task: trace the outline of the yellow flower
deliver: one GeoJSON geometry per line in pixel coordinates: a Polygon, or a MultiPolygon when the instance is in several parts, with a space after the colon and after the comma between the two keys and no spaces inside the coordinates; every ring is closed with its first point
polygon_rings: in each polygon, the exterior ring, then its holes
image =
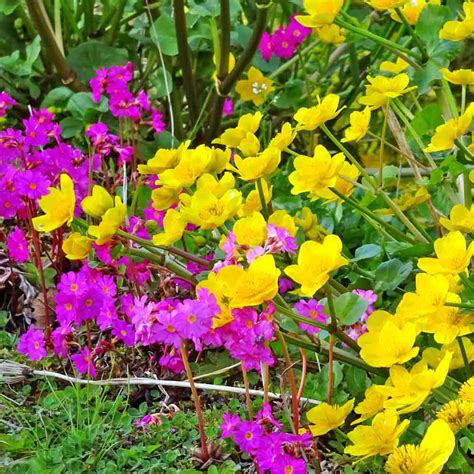
{"type": "Polygon", "coordinates": [[[447,81],[453,84],[460,85],[474,85],[474,71],[471,69],[462,69],[451,71],[445,68],[441,68],[440,72],[447,81]]]}
{"type": "Polygon", "coordinates": [[[404,294],[397,308],[396,314],[404,321],[408,322],[412,322],[422,327],[426,320],[436,319],[438,314],[446,310],[456,309],[443,306],[447,302],[460,302],[460,298],[456,294],[449,292],[450,283],[444,275],[432,275],[424,273],[416,274],[416,293],[408,292],[404,294]]]}
{"type": "Polygon", "coordinates": [[[300,15],[296,16],[296,20],[303,25],[310,28],[314,28],[319,26],[331,24],[339,12],[343,5],[343,0],[304,0],[304,8],[308,15],[300,15]]]}
{"type": "Polygon", "coordinates": [[[82,200],[81,205],[84,212],[89,215],[96,218],[100,218],[108,209],[114,207],[114,201],[112,197],[105,188],[101,187],[103,186],[94,185],[92,191],[92,195],[87,197],[82,200]]]}
{"type": "Polygon", "coordinates": [[[386,61],[382,62],[380,66],[380,70],[383,71],[389,72],[394,74],[398,74],[408,68],[409,65],[410,64],[399,57],[398,56],[396,62],[386,61]]]}
{"type": "Polygon", "coordinates": [[[434,244],[434,250],[437,258],[422,258],[418,259],[418,267],[425,272],[432,274],[458,274],[464,272],[469,265],[474,251],[474,242],[471,242],[466,250],[466,241],[462,233],[458,231],[454,231],[443,237],[436,240],[434,244]]]}
{"type": "Polygon", "coordinates": [[[214,173],[218,174],[224,171],[226,167],[230,160],[232,154],[231,150],[227,148],[223,150],[219,148],[211,147],[206,147],[210,150],[211,156],[207,166],[204,171],[208,173],[214,173]]]}
{"type": "Polygon", "coordinates": [[[461,400],[467,401],[474,402],[474,377],[470,377],[459,389],[458,391],[458,395],[461,400]]]}
{"type": "Polygon", "coordinates": [[[341,257],[342,243],[339,237],[335,235],[327,235],[322,243],[311,241],[307,241],[302,244],[299,251],[297,265],[290,265],[286,267],[285,272],[288,276],[301,285],[301,287],[298,291],[298,295],[311,297],[318,290],[328,281],[330,272],[348,263],[347,259],[341,257]]]}
{"type": "Polygon", "coordinates": [[[345,159],[343,153],[339,153],[333,156],[331,156],[326,148],[322,145],[317,145],[314,151],[313,157],[301,155],[297,156],[294,161],[295,171],[290,174],[288,179],[293,186],[291,193],[295,195],[307,192],[312,193],[335,186],[337,180],[337,176],[341,169],[345,159]]]}
{"type": "Polygon", "coordinates": [[[455,140],[461,137],[469,130],[474,112],[474,102],[467,109],[464,114],[457,118],[450,119],[446,123],[436,127],[435,132],[428,147],[426,147],[424,151],[429,152],[437,152],[451,149],[454,145],[455,140]]]}
{"type": "Polygon", "coordinates": [[[450,219],[442,217],[439,221],[445,228],[451,231],[459,231],[465,233],[470,233],[474,232],[474,204],[468,209],[464,205],[460,204],[456,204],[450,211],[450,219]]]}
{"type": "Polygon", "coordinates": [[[236,240],[239,245],[245,245],[251,247],[262,245],[267,237],[267,223],[260,212],[256,212],[249,216],[238,220],[233,227],[233,233],[235,234],[236,240]]]}
{"type": "Polygon", "coordinates": [[[293,141],[296,135],[296,134],[289,122],[285,122],[282,126],[280,132],[271,140],[269,144],[269,148],[276,148],[282,151],[290,145],[293,141]]]}
{"type": "MultiPolygon", "coordinates": [[[[341,194],[347,197],[351,195],[355,188],[355,184],[360,176],[360,173],[356,166],[345,161],[344,161],[336,177],[336,181],[333,187],[341,194]]],[[[325,203],[335,202],[334,201],[340,202],[344,201],[331,190],[327,188],[324,188],[311,193],[312,199],[318,198],[325,199],[325,203]]]]}
{"type": "Polygon", "coordinates": [[[162,186],[152,190],[151,194],[151,198],[153,203],[153,208],[157,210],[163,210],[168,209],[172,205],[178,202],[180,193],[181,193],[181,188],[178,188],[166,186],[162,186]]]}
{"type": "Polygon", "coordinates": [[[355,141],[357,142],[366,135],[369,127],[371,115],[370,108],[366,107],[363,111],[355,111],[350,114],[350,126],[345,131],[345,137],[340,141],[344,142],[355,141]]]}
{"type": "MultiPolygon", "coordinates": [[[[400,9],[402,13],[407,20],[410,25],[416,25],[417,22],[421,13],[426,7],[429,4],[439,5],[441,0],[428,0],[428,2],[425,0],[413,0],[405,3],[400,9]]],[[[402,19],[398,15],[396,11],[391,11],[391,15],[392,19],[402,24],[402,19]]]]}
{"type": "Polygon", "coordinates": [[[417,410],[430,394],[432,390],[440,387],[444,384],[449,368],[452,356],[452,352],[446,352],[443,358],[435,370],[429,369],[426,362],[422,360],[414,365],[409,372],[405,367],[398,365],[390,367],[390,376],[384,386],[378,386],[378,390],[388,396],[388,400],[384,402],[384,408],[395,408],[400,414],[409,413],[417,410]]]}
{"type": "MultiPolygon", "coordinates": [[[[254,114],[246,114],[239,118],[237,127],[228,129],[223,132],[220,137],[214,139],[212,143],[221,144],[231,148],[238,148],[244,139],[248,138],[248,134],[254,135],[258,129],[262,118],[262,112],[257,112],[254,114]]],[[[255,154],[260,150],[258,148],[254,152],[253,149],[251,155],[255,154]]]]}
{"type": "Polygon", "coordinates": [[[410,444],[400,446],[389,456],[384,469],[390,474],[437,474],[441,472],[443,466],[449,458],[453,451],[455,446],[455,439],[454,435],[446,422],[442,420],[434,420],[428,429],[421,443],[417,446],[410,444]]]}
{"type": "Polygon", "coordinates": [[[316,37],[320,39],[322,43],[328,44],[332,44],[336,45],[341,43],[345,41],[345,36],[344,31],[338,25],[334,24],[324,25],[314,29],[314,33],[316,37]]]}
{"type": "Polygon", "coordinates": [[[159,149],[156,153],[154,157],[148,160],[146,165],[138,165],[138,170],[140,174],[159,174],[167,169],[175,167],[179,162],[183,153],[187,150],[190,144],[190,140],[184,142],[176,149],[159,149]]]}
{"type": "MultiPolygon", "coordinates": [[[[449,371],[455,370],[464,366],[464,362],[458,341],[456,340],[449,344],[443,345],[441,349],[430,347],[423,351],[422,358],[431,368],[436,368],[447,352],[452,352],[452,357],[449,368],[449,371]]],[[[467,336],[460,339],[462,339],[469,360],[474,360],[474,345],[467,336]]]]}
{"type": "Polygon", "coordinates": [[[368,317],[367,326],[368,331],[360,336],[357,342],[361,348],[360,354],[363,360],[373,367],[390,367],[396,364],[403,364],[417,355],[419,351],[419,347],[414,347],[416,337],[418,333],[414,324],[410,323],[401,324],[396,318],[386,311],[377,310],[368,317]]]}
{"type": "MultiPolygon", "coordinates": [[[[252,189],[247,196],[244,202],[239,210],[239,216],[246,216],[250,215],[254,212],[262,209],[261,201],[258,189],[252,189]]],[[[267,204],[271,201],[272,195],[272,187],[268,185],[267,181],[263,178],[262,183],[263,192],[265,203],[267,204]]],[[[257,184],[255,184],[255,188],[257,188],[257,184]]]]}
{"type": "Polygon", "coordinates": [[[284,210],[278,210],[269,215],[268,223],[276,226],[281,228],[285,228],[292,237],[296,236],[297,229],[293,218],[284,210]]]}
{"type": "Polygon", "coordinates": [[[445,421],[449,426],[454,434],[470,425],[474,422],[474,402],[458,399],[445,403],[437,413],[437,418],[445,421]]]}
{"type": "Polygon", "coordinates": [[[207,288],[216,298],[217,302],[221,309],[221,313],[214,319],[214,327],[222,326],[232,320],[231,309],[236,308],[242,308],[248,306],[256,306],[274,298],[278,291],[278,278],[281,271],[277,269],[272,255],[268,254],[257,258],[245,269],[237,265],[229,265],[222,268],[216,273],[210,272],[207,279],[199,283],[198,288],[207,288]]]}
{"type": "MultiPolygon", "coordinates": [[[[423,332],[434,334],[435,341],[440,344],[451,344],[457,337],[471,334],[474,330],[474,313],[460,313],[456,307],[445,307],[433,317],[427,320],[426,324],[422,328],[423,332]]],[[[460,303],[462,301],[458,296],[456,303],[460,303]]]]}
{"type": "Polygon", "coordinates": [[[366,0],[367,5],[368,4],[375,9],[383,11],[384,10],[394,9],[395,8],[400,7],[405,4],[408,0],[366,0]]]}
{"type": "Polygon", "coordinates": [[[153,243],[158,246],[167,246],[171,245],[180,240],[182,236],[187,224],[186,220],[180,212],[173,208],[170,208],[166,213],[164,217],[163,222],[164,232],[157,234],[153,236],[153,243]]]}
{"type": "Polygon", "coordinates": [[[298,130],[307,130],[311,131],[315,129],[325,122],[334,118],[340,113],[342,109],[337,110],[340,98],[335,94],[329,94],[321,101],[318,96],[318,105],[308,108],[304,107],[299,109],[294,116],[295,121],[300,125],[296,126],[298,130]]]}
{"type": "Polygon", "coordinates": [[[34,228],[39,232],[50,232],[60,227],[65,223],[70,224],[74,216],[74,212],[76,200],[73,183],[70,177],[66,174],[60,174],[60,189],[49,187],[49,193],[38,200],[38,204],[40,208],[45,214],[32,219],[34,228]]]}
{"type": "Polygon", "coordinates": [[[239,174],[244,181],[253,181],[261,177],[268,176],[276,170],[281,160],[281,152],[279,149],[268,147],[263,152],[256,156],[248,157],[244,159],[237,155],[235,155],[233,165],[229,164],[227,168],[239,174]]]}
{"type": "Polygon", "coordinates": [[[242,197],[240,192],[234,189],[226,191],[222,197],[218,198],[211,192],[205,189],[199,189],[191,196],[187,194],[182,194],[180,198],[184,206],[181,212],[186,221],[199,226],[203,229],[213,229],[224,224],[224,222],[235,215],[240,206],[242,197]]]}
{"type": "Polygon", "coordinates": [[[355,420],[350,424],[353,425],[358,424],[372,417],[378,413],[384,410],[384,402],[388,399],[388,395],[387,395],[379,391],[377,385],[371,385],[365,392],[365,398],[355,407],[354,412],[362,416],[355,420]]]}
{"type": "Polygon", "coordinates": [[[388,78],[383,76],[378,76],[374,77],[368,76],[367,79],[370,84],[366,86],[366,95],[360,98],[359,102],[364,105],[370,106],[372,110],[379,108],[387,104],[390,99],[396,98],[412,90],[416,89],[416,86],[407,88],[409,82],[409,78],[407,74],[403,73],[397,75],[392,78],[388,78]]]}
{"type": "Polygon", "coordinates": [[[306,416],[310,423],[309,428],[313,436],[321,436],[342,425],[348,415],[352,411],[354,404],[354,399],[351,399],[341,406],[337,405],[330,405],[324,402],[308,411],[306,416]]]}
{"type": "MultiPolygon", "coordinates": [[[[425,187],[420,187],[414,194],[413,191],[406,191],[402,193],[399,197],[393,200],[400,210],[404,211],[417,206],[430,199],[430,195],[428,191],[425,187]]],[[[376,210],[377,213],[389,216],[394,214],[393,210],[389,208],[381,208],[376,210]]]]}
{"type": "Polygon", "coordinates": [[[103,215],[99,225],[93,225],[89,226],[88,233],[95,238],[96,244],[101,245],[111,240],[120,226],[126,215],[126,207],[119,196],[115,196],[115,203],[114,207],[108,209],[103,215]]]}
{"type": "Polygon", "coordinates": [[[439,34],[439,38],[448,40],[453,41],[461,41],[471,35],[474,31],[474,4],[469,2],[464,2],[463,7],[465,18],[460,21],[449,21],[444,24],[439,34]]]}
{"type": "Polygon", "coordinates": [[[311,240],[321,240],[324,235],[327,235],[327,231],[325,231],[322,227],[318,225],[318,220],[316,215],[307,207],[303,207],[300,211],[295,214],[294,219],[295,223],[302,229],[306,237],[311,240]]]}
{"type": "Polygon", "coordinates": [[[210,191],[214,195],[219,198],[223,196],[227,192],[235,187],[235,179],[231,173],[227,172],[218,180],[212,174],[206,173],[200,176],[197,181],[196,184],[197,189],[202,189],[210,191]]]}
{"type": "Polygon", "coordinates": [[[62,249],[66,255],[66,258],[73,260],[80,260],[86,258],[89,254],[93,241],[87,237],[82,235],[78,232],[73,232],[63,241],[62,249]]]}
{"type": "Polygon", "coordinates": [[[405,420],[400,423],[396,411],[389,409],[382,413],[377,414],[373,420],[371,426],[358,426],[346,435],[354,445],[345,447],[344,452],[353,456],[362,456],[363,459],[377,455],[386,455],[392,452],[398,446],[399,438],[406,430],[410,424],[410,420],[405,420]]]}
{"type": "Polygon", "coordinates": [[[274,90],[273,81],[263,76],[263,75],[259,70],[252,66],[247,73],[247,79],[238,81],[235,88],[238,94],[239,92],[240,98],[243,102],[248,101],[252,101],[257,106],[261,105],[266,99],[269,93],[274,90]]]}

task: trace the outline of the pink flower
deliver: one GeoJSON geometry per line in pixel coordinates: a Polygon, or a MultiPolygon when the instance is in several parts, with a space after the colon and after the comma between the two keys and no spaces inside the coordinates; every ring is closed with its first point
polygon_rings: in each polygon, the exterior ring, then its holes
{"type": "Polygon", "coordinates": [[[113,325],[112,331],[111,331],[113,335],[117,337],[123,341],[125,345],[129,346],[133,346],[135,342],[135,334],[132,325],[127,324],[124,320],[116,320],[113,325]]]}
{"type": "Polygon", "coordinates": [[[51,334],[51,338],[53,345],[53,352],[56,357],[66,358],[68,354],[67,335],[71,333],[71,328],[68,326],[60,326],[54,330],[51,334]]]}
{"type": "Polygon", "coordinates": [[[89,348],[85,347],[78,353],[71,355],[71,358],[75,367],[80,374],[86,374],[92,378],[96,377],[96,370],[92,360],[91,352],[90,352],[89,348]]]}
{"type": "Polygon", "coordinates": [[[282,58],[287,59],[291,58],[294,54],[296,50],[296,44],[294,41],[292,36],[287,34],[286,30],[280,27],[273,33],[271,42],[272,44],[274,54],[278,57],[282,58]]]}
{"type": "Polygon", "coordinates": [[[3,91],[1,92],[0,93],[0,117],[3,117],[6,113],[7,108],[8,108],[15,105],[16,101],[7,93],[3,91]]]}
{"type": "Polygon", "coordinates": [[[47,194],[50,183],[41,173],[29,170],[26,170],[18,174],[18,182],[17,180],[18,191],[21,196],[34,200],[38,199],[47,194]]]}
{"type": "Polygon", "coordinates": [[[164,132],[166,128],[166,125],[163,119],[164,117],[162,113],[155,109],[151,109],[151,124],[156,134],[160,134],[164,132]]]}
{"type": "Polygon", "coordinates": [[[256,450],[261,439],[264,435],[264,431],[262,427],[258,424],[248,421],[244,421],[239,424],[234,432],[234,440],[241,450],[248,452],[252,452],[256,450]]]}
{"type": "Polygon", "coordinates": [[[301,44],[311,33],[312,29],[304,26],[299,23],[295,18],[295,16],[292,16],[288,25],[286,29],[286,34],[292,38],[293,42],[297,45],[301,44]]]}
{"type": "Polygon", "coordinates": [[[47,355],[45,347],[44,334],[42,329],[35,330],[34,325],[31,325],[26,333],[24,333],[21,337],[17,348],[18,352],[26,356],[28,356],[31,361],[35,361],[39,360],[43,358],[47,355]]]}
{"type": "MultiPolygon", "coordinates": [[[[295,308],[299,314],[307,318],[315,320],[315,321],[323,324],[327,323],[328,316],[324,314],[323,310],[324,306],[317,301],[318,300],[312,299],[306,301],[302,299],[297,303],[295,304],[295,308]]],[[[320,331],[320,328],[304,323],[299,323],[299,328],[311,335],[316,333],[320,331]]]]}
{"type": "Polygon", "coordinates": [[[19,263],[23,263],[29,259],[28,242],[22,230],[18,226],[17,225],[9,235],[7,239],[7,247],[10,258],[13,262],[19,263]]]}
{"type": "Polygon", "coordinates": [[[219,426],[222,431],[221,438],[225,439],[233,435],[237,427],[241,421],[238,415],[229,413],[225,413],[223,416],[224,423],[219,426]]]}
{"type": "Polygon", "coordinates": [[[268,32],[264,32],[262,35],[259,46],[259,49],[263,59],[268,62],[271,58],[273,51],[273,47],[272,38],[268,32]]]}
{"type": "Polygon", "coordinates": [[[224,101],[222,115],[224,116],[228,116],[232,115],[233,111],[233,102],[231,98],[226,98],[224,101]]]}

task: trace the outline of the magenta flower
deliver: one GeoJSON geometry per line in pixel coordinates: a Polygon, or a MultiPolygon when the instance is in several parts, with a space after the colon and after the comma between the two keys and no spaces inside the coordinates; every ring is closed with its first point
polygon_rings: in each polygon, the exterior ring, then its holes
{"type": "MultiPolygon", "coordinates": [[[[295,308],[300,315],[314,320],[319,323],[326,324],[329,317],[323,313],[324,306],[314,299],[306,301],[302,299],[297,303],[295,304],[295,308]]],[[[307,332],[308,334],[312,335],[320,331],[320,328],[303,323],[299,323],[300,329],[307,332]]]]}
{"type": "Polygon", "coordinates": [[[294,16],[291,16],[290,22],[286,28],[286,33],[288,37],[291,37],[293,42],[297,45],[301,44],[311,33],[312,29],[304,26],[299,23],[294,16]]]}
{"type": "Polygon", "coordinates": [[[152,109],[151,112],[151,124],[156,134],[160,134],[164,132],[166,128],[166,125],[163,119],[164,119],[164,115],[156,109],[152,109]]]}
{"type": "Polygon", "coordinates": [[[41,173],[29,170],[26,170],[18,174],[18,182],[17,180],[18,191],[21,196],[34,200],[38,199],[47,194],[50,183],[41,173]]]}
{"type": "Polygon", "coordinates": [[[29,259],[28,242],[22,230],[17,226],[16,226],[13,231],[9,234],[6,242],[8,253],[11,260],[16,263],[23,263],[29,259]]]}
{"type": "Polygon", "coordinates": [[[30,325],[28,331],[21,336],[17,349],[19,353],[28,357],[32,361],[36,361],[46,357],[47,353],[46,354],[44,335],[43,330],[39,329],[36,331],[34,325],[30,325]]]}
{"type": "Polygon", "coordinates": [[[103,330],[112,327],[117,323],[118,317],[117,311],[114,305],[105,303],[103,304],[97,317],[96,322],[100,329],[103,330]]]}
{"type": "Polygon", "coordinates": [[[233,435],[237,427],[241,421],[238,415],[229,413],[225,413],[223,416],[224,423],[219,426],[222,431],[221,438],[225,439],[233,435]]]}
{"type": "Polygon", "coordinates": [[[92,378],[96,377],[96,371],[89,348],[85,347],[78,353],[71,355],[71,359],[78,372],[81,374],[86,374],[92,378]]]}
{"type": "Polygon", "coordinates": [[[273,46],[272,39],[271,35],[267,32],[264,32],[261,37],[260,43],[259,45],[259,49],[263,59],[268,62],[270,60],[273,53],[273,46]]]}
{"type": "Polygon", "coordinates": [[[14,106],[16,102],[9,94],[3,91],[1,92],[0,93],[0,117],[3,117],[6,113],[7,108],[14,106]]]}
{"type": "Polygon", "coordinates": [[[286,252],[294,254],[296,249],[298,248],[295,238],[290,235],[287,229],[282,227],[278,227],[272,224],[268,224],[267,227],[268,232],[267,235],[267,239],[265,244],[265,248],[267,252],[272,253],[286,252]]]}
{"type": "Polygon", "coordinates": [[[222,116],[228,116],[232,115],[233,111],[233,102],[231,98],[225,98],[223,106],[222,116]]]}
{"type": "Polygon", "coordinates": [[[125,345],[129,346],[133,346],[135,343],[135,334],[132,325],[127,324],[124,320],[116,320],[113,325],[112,331],[111,331],[113,335],[117,337],[123,341],[125,345]]]}
{"type": "Polygon", "coordinates": [[[294,41],[292,36],[288,34],[286,30],[280,27],[273,33],[271,40],[273,51],[276,56],[284,59],[288,59],[292,57],[296,50],[296,45],[294,41]]]}
{"type": "Polygon", "coordinates": [[[377,300],[377,295],[371,290],[356,289],[351,292],[357,295],[367,301],[368,305],[367,309],[364,313],[360,318],[361,322],[366,322],[369,316],[374,310],[374,304],[377,300]]]}
{"type": "Polygon", "coordinates": [[[68,354],[67,336],[71,333],[71,328],[68,326],[60,326],[54,330],[51,334],[51,338],[53,345],[53,352],[56,357],[66,358],[68,354]]]}
{"type": "Polygon", "coordinates": [[[163,310],[158,313],[158,320],[159,324],[155,325],[154,330],[154,335],[156,340],[165,344],[179,348],[181,344],[182,340],[180,335],[176,326],[175,314],[175,310],[169,311],[163,310]]]}
{"type": "Polygon", "coordinates": [[[282,294],[283,294],[293,289],[293,283],[290,279],[282,277],[280,277],[278,283],[279,289],[279,293],[282,294]]]}
{"type": "Polygon", "coordinates": [[[159,362],[160,366],[167,369],[176,374],[183,372],[185,369],[181,356],[175,353],[173,348],[169,354],[165,354],[160,357],[159,362]]]}
{"type": "Polygon", "coordinates": [[[270,474],[307,474],[306,464],[303,459],[298,459],[293,457],[288,454],[282,454],[275,457],[272,464],[270,468],[270,474]]]}
{"type": "Polygon", "coordinates": [[[234,440],[241,450],[251,453],[258,449],[259,444],[264,433],[264,429],[259,425],[255,423],[248,421],[242,421],[237,427],[234,432],[234,440]]]}

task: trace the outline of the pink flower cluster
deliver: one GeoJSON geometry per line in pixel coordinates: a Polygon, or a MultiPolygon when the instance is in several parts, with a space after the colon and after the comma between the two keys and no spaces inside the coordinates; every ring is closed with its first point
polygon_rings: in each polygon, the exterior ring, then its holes
{"type": "Polygon", "coordinates": [[[289,23],[285,28],[281,25],[271,34],[264,32],[260,42],[259,49],[264,60],[269,61],[274,53],[279,58],[287,59],[291,58],[295,53],[297,48],[306,38],[310,34],[312,30],[302,25],[292,16],[289,23]]]}
{"type": "Polygon", "coordinates": [[[15,99],[14,99],[7,93],[3,91],[1,92],[0,93],[0,117],[3,117],[6,113],[7,108],[14,106],[16,103],[15,99]]]}
{"type": "Polygon", "coordinates": [[[248,454],[256,464],[259,473],[282,474],[290,472],[294,474],[306,474],[306,463],[301,457],[302,452],[312,447],[312,435],[308,433],[297,435],[282,432],[282,425],[274,418],[269,404],[264,404],[253,422],[240,419],[238,415],[226,413],[223,417],[224,422],[221,426],[222,438],[232,438],[240,450],[248,454]]]}
{"type": "Polygon", "coordinates": [[[121,117],[130,119],[135,122],[141,122],[143,112],[149,112],[151,116],[149,123],[158,134],[163,132],[165,128],[163,120],[163,115],[157,110],[151,108],[148,96],[145,91],[140,90],[136,96],[131,91],[128,85],[133,79],[134,68],[133,63],[129,62],[124,66],[113,66],[109,68],[102,68],[96,71],[96,76],[90,80],[90,85],[92,92],[92,97],[95,102],[99,102],[104,94],[108,96],[110,113],[115,117],[119,118],[121,117]]]}

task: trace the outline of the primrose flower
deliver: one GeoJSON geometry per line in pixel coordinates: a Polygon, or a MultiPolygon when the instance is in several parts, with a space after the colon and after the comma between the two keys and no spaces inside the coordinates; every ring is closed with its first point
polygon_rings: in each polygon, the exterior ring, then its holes
{"type": "Polygon", "coordinates": [[[416,356],[419,351],[419,347],[413,347],[418,333],[414,324],[410,323],[401,324],[396,318],[386,311],[379,310],[372,313],[369,317],[367,323],[368,332],[363,334],[359,337],[357,342],[361,348],[360,354],[363,360],[373,367],[390,367],[395,364],[402,364],[416,356]]]}
{"type": "MultiPolygon", "coordinates": [[[[324,312],[324,306],[315,299],[311,299],[307,301],[301,299],[294,306],[298,313],[299,314],[322,324],[327,324],[328,316],[324,312]]],[[[300,329],[312,335],[320,331],[320,328],[310,325],[306,323],[298,322],[300,329]]]]}
{"type": "Polygon", "coordinates": [[[30,170],[25,170],[18,174],[18,180],[17,184],[19,193],[24,197],[34,200],[41,198],[43,196],[48,194],[49,181],[43,177],[41,173],[30,170]]]}
{"type": "Polygon", "coordinates": [[[115,203],[114,207],[107,209],[103,215],[99,225],[93,225],[89,226],[88,233],[95,238],[96,245],[102,245],[111,240],[125,218],[127,209],[119,196],[115,196],[115,203]]]}
{"type": "Polygon", "coordinates": [[[437,413],[437,418],[446,421],[453,432],[454,433],[466,428],[474,422],[474,402],[460,399],[456,399],[445,403],[437,413]]]}
{"type": "Polygon", "coordinates": [[[318,105],[308,108],[304,107],[299,109],[294,116],[295,121],[298,123],[297,129],[302,130],[307,130],[311,131],[316,129],[322,124],[336,117],[340,113],[342,109],[337,110],[340,99],[338,95],[334,94],[329,94],[321,101],[318,96],[318,105]]]}
{"type": "Polygon", "coordinates": [[[242,198],[241,193],[234,189],[226,191],[222,197],[218,198],[211,192],[205,189],[198,189],[191,197],[187,194],[182,194],[180,198],[183,204],[181,211],[183,218],[189,223],[200,226],[201,229],[213,229],[222,225],[229,219],[236,215],[241,204],[242,198]]]}
{"type": "Polygon", "coordinates": [[[37,217],[33,218],[33,225],[36,230],[40,232],[49,232],[60,227],[65,223],[70,224],[74,216],[74,211],[76,200],[73,183],[70,177],[66,174],[60,174],[60,189],[50,187],[47,195],[39,199],[38,203],[40,208],[45,214],[37,217]]]}
{"type": "Polygon", "coordinates": [[[263,75],[259,70],[252,66],[247,73],[247,79],[238,81],[235,88],[242,101],[252,101],[257,106],[262,105],[270,93],[274,90],[273,81],[263,76],[263,75]]]}
{"type": "Polygon", "coordinates": [[[467,1],[463,3],[464,19],[460,21],[449,21],[445,23],[439,33],[439,38],[456,42],[457,41],[461,41],[471,35],[474,31],[474,4],[467,1]]]}
{"type": "Polygon", "coordinates": [[[92,240],[78,232],[73,232],[63,241],[62,249],[66,256],[70,260],[81,260],[85,258],[89,255],[90,250],[92,246],[92,240]]]}
{"type": "Polygon", "coordinates": [[[12,261],[18,263],[23,263],[28,260],[29,256],[28,246],[28,242],[22,230],[17,226],[15,226],[14,230],[8,235],[6,244],[9,256],[12,261]]]}
{"type": "Polygon", "coordinates": [[[458,118],[454,118],[447,121],[446,123],[436,127],[434,135],[432,136],[430,144],[425,148],[424,152],[437,152],[452,149],[455,143],[455,140],[461,137],[469,130],[474,112],[474,103],[471,103],[464,113],[458,118]]]}
{"type": "Polygon", "coordinates": [[[443,237],[436,240],[434,244],[434,250],[437,258],[422,258],[418,259],[418,267],[425,272],[432,274],[458,274],[464,272],[470,264],[472,256],[474,253],[474,242],[471,242],[467,248],[465,237],[458,231],[454,231],[443,237]]]}
{"type": "Polygon", "coordinates": [[[301,24],[309,28],[314,28],[319,26],[331,24],[333,22],[343,5],[343,0],[304,0],[303,4],[304,8],[308,15],[298,15],[294,18],[301,24]]]}
{"type": "Polygon", "coordinates": [[[14,106],[16,103],[15,99],[14,99],[7,93],[3,91],[1,92],[0,93],[0,117],[3,117],[6,113],[7,108],[14,106]]]}
{"type": "Polygon", "coordinates": [[[308,420],[310,423],[309,428],[313,436],[321,436],[339,427],[344,423],[346,418],[352,410],[354,405],[354,399],[351,399],[341,406],[337,405],[330,405],[324,402],[308,411],[306,415],[308,420]]]}
{"type": "Polygon", "coordinates": [[[322,145],[317,145],[314,151],[313,157],[299,155],[295,158],[294,163],[295,171],[290,174],[288,179],[293,186],[291,192],[294,196],[308,191],[316,200],[315,192],[336,186],[337,176],[341,169],[345,159],[343,153],[339,153],[333,156],[330,155],[328,150],[322,145]]]}
{"type": "Polygon", "coordinates": [[[36,330],[34,325],[30,325],[27,332],[22,335],[17,348],[18,352],[28,357],[30,361],[35,361],[39,360],[43,358],[47,355],[45,347],[44,335],[43,330],[40,329],[36,330]]]}
{"type": "Polygon", "coordinates": [[[417,88],[415,86],[407,88],[409,82],[409,78],[407,74],[402,73],[397,75],[392,78],[388,78],[383,76],[377,76],[375,77],[367,76],[367,79],[370,84],[366,86],[366,95],[360,98],[359,101],[361,104],[369,106],[373,110],[377,109],[387,104],[391,100],[417,88]]]}
{"type": "Polygon", "coordinates": [[[342,266],[347,264],[347,259],[341,256],[342,247],[342,243],[339,237],[335,235],[329,235],[324,238],[323,243],[308,241],[304,242],[300,248],[297,265],[290,265],[284,270],[286,274],[301,286],[297,293],[301,295],[310,297],[326,283],[329,279],[329,272],[337,269],[342,266]]]}
{"type": "Polygon", "coordinates": [[[230,98],[226,98],[224,101],[222,112],[222,115],[225,116],[229,116],[233,114],[233,110],[234,106],[233,100],[230,98]]]}
{"type": "Polygon", "coordinates": [[[441,225],[450,231],[459,231],[465,233],[474,233],[474,204],[469,209],[465,206],[461,204],[457,204],[451,208],[449,219],[442,217],[439,221],[441,225]]]}
{"type": "Polygon", "coordinates": [[[370,107],[366,107],[362,112],[355,111],[350,114],[350,126],[345,131],[345,137],[340,141],[345,142],[354,141],[358,142],[362,138],[365,136],[368,130],[371,116],[370,107]]]}
{"type": "Polygon", "coordinates": [[[93,362],[91,353],[89,349],[86,347],[79,352],[75,354],[71,355],[71,359],[78,372],[81,374],[86,374],[93,379],[96,375],[96,370],[93,362]]]}
{"type": "Polygon", "coordinates": [[[405,420],[398,424],[399,419],[395,410],[390,409],[376,415],[372,421],[371,426],[359,426],[347,434],[353,445],[345,447],[344,452],[353,456],[360,456],[364,459],[376,455],[386,455],[392,452],[398,446],[399,438],[406,430],[410,424],[410,420],[405,420]]]}
{"type": "Polygon", "coordinates": [[[433,474],[440,473],[444,465],[452,453],[455,447],[455,437],[448,424],[443,420],[435,420],[429,427],[419,446],[416,446],[411,444],[403,445],[395,449],[393,453],[389,456],[385,465],[385,470],[390,474],[433,474]]]}
{"type": "Polygon", "coordinates": [[[89,215],[96,218],[100,218],[104,215],[106,211],[114,206],[114,201],[112,197],[104,187],[98,185],[94,185],[92,191],[92,195],[87,197],[82,200],[81,205],[84,212],[89,215]]]}

